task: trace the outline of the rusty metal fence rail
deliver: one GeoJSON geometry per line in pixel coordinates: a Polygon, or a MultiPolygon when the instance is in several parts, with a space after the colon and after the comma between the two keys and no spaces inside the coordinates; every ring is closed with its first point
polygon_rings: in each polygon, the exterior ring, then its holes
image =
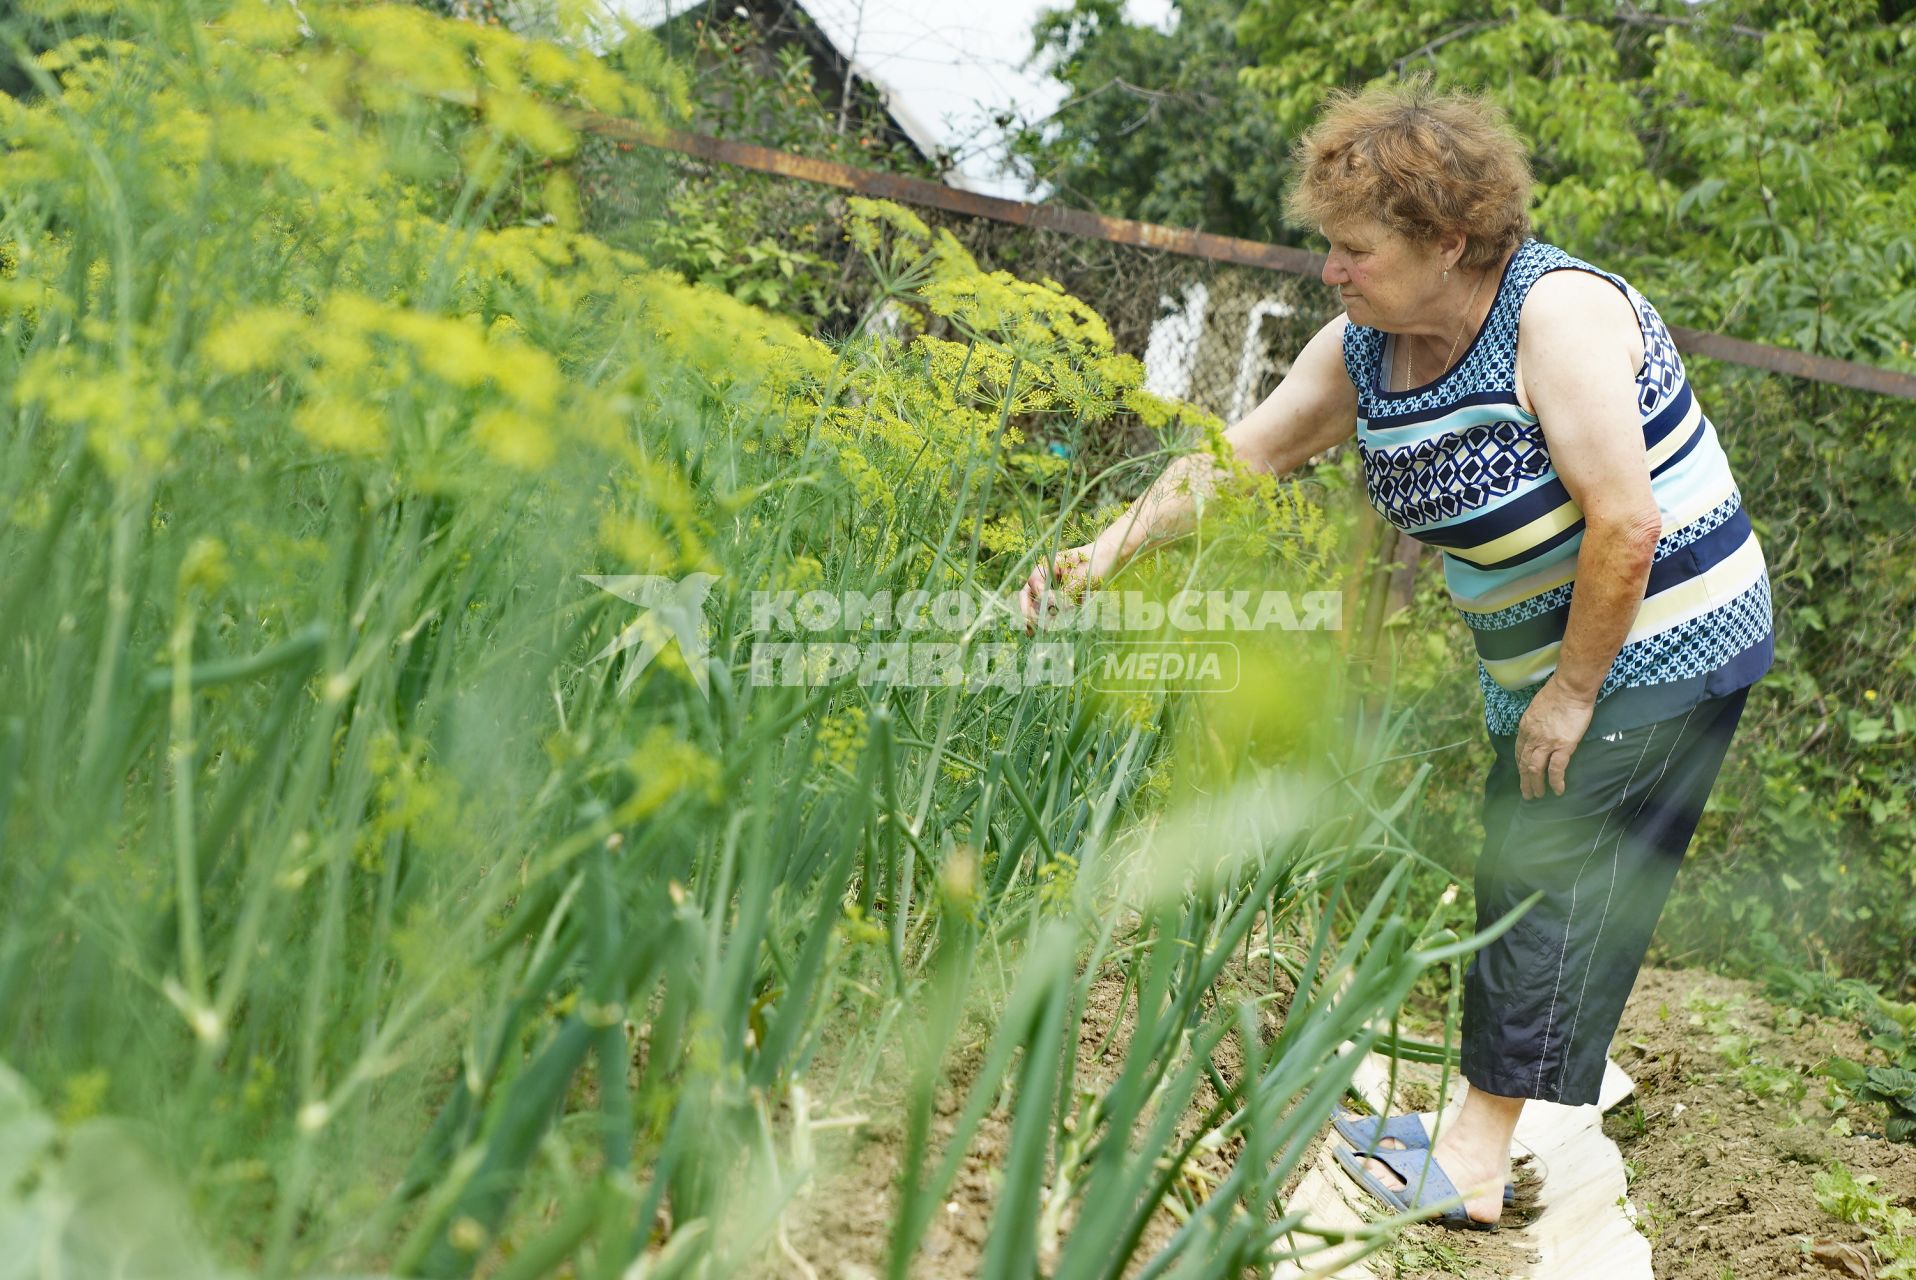
{"type": "MultiPolygon", "coordinates": [[[[1011,200],[958,189],[941,183],[796,155],[737,141],[674,131],[652,131],[626,119],[582,114],[581,126],[595,133],[739,167],[979,218],[1233,265],[1314,278],[1321,268],[1323,257],[1301,249],[1111,217],[1068,207],[1011,200]]],[[[1916,399],[1916,375],[1673,325],[1670,330],[1681,351],[1774,373],[1877,394],[1916,399]]]]}

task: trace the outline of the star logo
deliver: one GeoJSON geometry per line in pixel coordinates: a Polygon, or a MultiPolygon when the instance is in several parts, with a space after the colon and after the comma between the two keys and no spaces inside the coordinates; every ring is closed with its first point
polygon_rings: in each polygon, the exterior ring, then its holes
{"type": "Polygon", "coordinates": [[[718,575],[699,571],[678,579],[652,575],[579,575],[603,589],[644,610],[590,661],[596,662],[637,646],[637,653],[627,659],[618,692],[623,695],[669,640],[676,639],[684,662],[702,696],[709,697],[708,648],[703,619],[703,603],[718,575]]]}

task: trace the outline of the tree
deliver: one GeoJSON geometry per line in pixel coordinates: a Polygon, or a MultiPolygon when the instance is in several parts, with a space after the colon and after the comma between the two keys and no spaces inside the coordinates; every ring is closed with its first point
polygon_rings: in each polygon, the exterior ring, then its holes
{"type": "Polygon", "coordinates": [[[1041,20],[1035,37],[1075,96],[1053,119],[1019,132],[1016,152],[1064,195],[1132,216],[1294,244],[1309,238],[1279,216],[1289,142],[1308,126],[1330,89],[1428,72],[1442,85],[1482,89],[1504,106],[1532,146],[1539,181],[1533,217],[1540,235],[1625,273],[1681,322],[1831,355],[1916,370],[1916,235],[1916,98],[1906,92],[1916,33],[1909,6],[1847,0],[1807,7],[1751,0],[1547,3],[1519,0],[1493,12],[1464,0],[1418,0],[1410,5],[1322,4],[1315,0],[1181,0],[1171,34],[1125,22],[1118,0],[1082,0],[1041,20]]]}
{"type": "Polygon", "coordinates": [[[1070,88],[1071,96],[1050,118],[1016,127],[1011,140],[1012,157],[1064,202],[1121,216],[1266,240],[1284,237],[1281,201],[1286,148],[1282,131],[1239,76],[1251,64],[1236,41],[1239,0],[1185,0],[1173,32],[1126,22],[1121,0],[1080,0],[1074,8],[1048,11],[1034,27],[1035,49],[1056,59],[1052,74],[1070,88]]]}

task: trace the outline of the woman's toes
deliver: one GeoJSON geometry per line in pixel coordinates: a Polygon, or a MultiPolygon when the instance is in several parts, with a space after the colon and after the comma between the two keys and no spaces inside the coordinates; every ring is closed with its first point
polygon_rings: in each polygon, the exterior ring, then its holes
{"type": "Polygon", "coordinates": [[[1377,1160],[1360,1157],[1365,1168],[1384,1186],[1394,1191],[1401,1190],[1406,1183],[1390,1167],[1377,1160]]]}

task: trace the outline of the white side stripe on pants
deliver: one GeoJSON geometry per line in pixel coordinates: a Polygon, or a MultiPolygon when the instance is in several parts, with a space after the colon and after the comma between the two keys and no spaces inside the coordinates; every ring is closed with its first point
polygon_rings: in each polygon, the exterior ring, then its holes
{"type": "MultiPolygon", "coordinates": [[[[1579,990],[1576,1009],[1565,1037],[1564,1054],[1567,1060],[1574,1045],[1574,1038],[1580,1017],[1589,978],[1604,929],[1616,885],[1618,857],[1613,857],[1610,885],[1596,933],[1591,942],[1585,973],[1579,990]]],[[[1649,799],[1661,785],[1677,745],[1681,742],[1696,708],[1692,707],[1673,739],[1657,778],[1645,791],[1643,799],[1633,814],[1629,825],[1634,825],[1640,818],[1649,799]]],[[[1618,852],[1625,832],[1620,831],[1617,840],[1618,852]]]]}
{"type": "MultiPolygon", "coordinates": [[[[1561,990],[1564,967],[1567,961],[1567,949],[1577,907],[1578,885],[1582,872],[1600,845],[1602,839],[1616,813],[1612,810],[1606,814],[1590,850],[1580,864],[1572,883],[1571,903],[1566,918],[1556,977],[1549,1002],[1544,1033],[1538,1054],[1537,1070],[1532,1092],[1541,1094],[1541,1081],[1556,1010],[1556,1003],[1561,990]]],[[[1634,780],[1654,732],[1645,735],[1643,746],[1624,787],[1625,793],[1634,780]]]]}

